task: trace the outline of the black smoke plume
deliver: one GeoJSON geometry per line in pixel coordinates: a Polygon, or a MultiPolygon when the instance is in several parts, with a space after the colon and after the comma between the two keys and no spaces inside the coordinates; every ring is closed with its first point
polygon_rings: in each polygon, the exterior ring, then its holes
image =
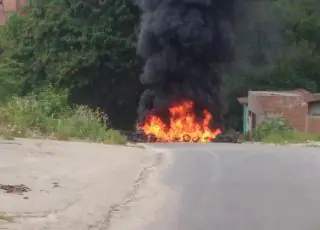
{"type": "Polygon", "coordinates": [[[147,114],[152,113],[160,114],[165,121],[168,117],[167,108],[183,99],[190,99],[194,101],[196,107],[199,111],[206,107],[213,115],[216,125],[221,126],[221,107],[220,88],[221,82],[218,65],[231,60],[233,55],[233,41],[232,28],[234,0],[137,0],[137,3],[141,10],[142,14],[138,43],[137,52],[145,61],[145,65],[140,80],[146,88],[140,99],[138,112],[139,118],[138,122],[142,122],[147,114]]]}

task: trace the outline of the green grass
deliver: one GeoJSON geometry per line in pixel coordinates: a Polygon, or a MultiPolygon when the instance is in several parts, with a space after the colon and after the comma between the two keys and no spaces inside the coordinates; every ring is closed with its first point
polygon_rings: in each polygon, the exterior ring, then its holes
{"type": "Polygon", "coordinates": [[[320,135],[314,135],[306,133],[294,131],[286,131],[282,132],[272,132],[265,136],[261,141],[264,143],[284,144],[302,143],[306,143],[314,141],[315,142],[316,142],[320,141],[320,135]]]}
{"type": "Polygon", "coordinates": [[[83,140],[102,143],[115,144],[126,144],[125,138],[117,131],[110,129],[105,125],[107,118],[98,110],[95,111],[85,106],[78,106],[72,107],[67,104],[67,92],[56,92],[50,87],[42,91],[37,95],[31,95],[24,97],[17,97],[15,96],[0,106],[0,136],[6,139],[12,139],[15,137],[22,137],[39,138],[43,137],[61,140],[83,140]]]}

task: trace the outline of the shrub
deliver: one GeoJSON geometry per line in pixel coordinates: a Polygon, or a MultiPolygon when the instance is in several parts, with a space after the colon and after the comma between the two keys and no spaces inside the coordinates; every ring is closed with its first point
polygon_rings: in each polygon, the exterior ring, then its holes
{"type": "Polygon", "coordinates": [[[7,99],[13,95],[16,95],[20,93],[21,87],[21,73],[20,64],[11,59],[7,58],[3,59],[5,60],[0,60],[0,102],[2,103],[6,101],[7,99]]]}
{"type": "Polygon", "coordinates": [[[259,124],[255,130],[253,137],[254,141],[261,141],[265,143],[285,144],[288,143],[304,143],[310,141],[320,141],[320,135],[314,135],[297,131],[291,128],[288,123],[286,119],[282,117],[268,117],[259,124]]]}
{"type": "Polygon", "coordinates": [[[73,103],[84,104],[94,107],[102,108],[108,112],[109,118],[113,117],[113,124],[123,128],[131,127],[135,120],[136,112],[136,101],[139,97],[141,86],[136,77],[141,72],[141,60],[136,57],[136,39],[135,32],[139,19],[139,9],[129,0],[98,1],[76,0],[33,0],[19,13],[12,13],[6,22],[5,26],[0,31],[0,44],[4,44],[6,48],[6,55],[1,57],[7,57],[11,61],[20,65],[13,69],[7,64],[4,68],[0,65],[0,100],[2,94],[8,95],[16,90],[7,91],[7,86],[1,93],[1,88],[4,82],[12,87],[17,85],[11,83],[12,76],[18,79],[18,96],[24,96],[39,88],[45,87],[51,82],[57,89],[68,88],[69,100],[73,103]]]}
{"type": "Polygon", "coordinates": [[[77,139],[99,142],[121,144],[125,144],[125,139],[116,131],[112,130],[106,126],[107,118],[103,113],[98,110],[92,110],[85,106],[77,106],[73,107],[69,106],[67,101],[68,91],[57,91],[51,87],[40,91],[37,95],[33,94],[23,97],[14,96],[0,108],[0,135],[7,137],[39,137],[43,136],[50,137],[62,140],[77,139]]]}
{"type": "Polygon", "coordinates": [[[268,136],[273,133],[280,133],[280,134],[285,132],[292,131],[292,129],[288,124],[287,120],[285,118],[278,116],[276,117],[269,117],[264,119],[256,128],[253,135],[253,139],[256,141],[260,141],[267,137],[268,136]]]}
{"type": "Polygon", "coordinates": [[[5,51],[2,53],[0,53],[0,102],[4,102],[8,97],[14,94],[18,94],[20,92],[22,80],[21,76],[22,64],[8,57],[11,55],[11,47],[10,40],[6,38],[6,32],[5,27],[1,26],[0,27],[0,49],[2,49],[5,51]]]}

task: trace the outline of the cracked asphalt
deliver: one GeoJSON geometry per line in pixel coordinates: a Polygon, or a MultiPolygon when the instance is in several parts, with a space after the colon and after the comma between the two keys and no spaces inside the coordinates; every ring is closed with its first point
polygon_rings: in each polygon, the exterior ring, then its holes
{"type": "Polygon", "coordinates": [[[320,148],[297,146],[279,146],[252,144],[149,144],[141,148],[125,147],[69,142],[21,140],[6,142],[0,140],[0,184],[25,184],[32,190],[21,195],[4,193],[0,191],[0,229],[53,230],[81,229],[106,230],[269,230],[320,230],[320,220],[317,215],[320,211],[320,148]],[[13,218],[12,224],[1,217],[13,218]]]}
{"type": "Polygon", "coordinates": [[[0,229],[46,230],[95,229],[109,229],[109,223],[112,216],[121,205],[128,203],[136,191],[144,181],[149,170],[155,166],[159,161],[156,155],[149,154],[146,150],[139,148],[72,142],[66,142],[42,140],[22,140],[0,141],[0,184],[7,185],[16,185],[23,184],[32,190],[22,194],[8,193],[0,190],[0,229]]]}

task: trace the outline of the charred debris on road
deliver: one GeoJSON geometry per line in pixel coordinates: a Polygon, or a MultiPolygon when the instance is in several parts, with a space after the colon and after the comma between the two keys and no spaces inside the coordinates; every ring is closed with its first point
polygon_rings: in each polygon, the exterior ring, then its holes
{"type": "MultiPolygon", "coordinates": [[[[151,135],[146,135],[141,131],[136,131],[120,130],[120,133],[126,137],[129,142],[133,142],[138,143],[136,142],[151,143],[158,143],[162,141],[158,141],[156,137],[151,135]]],[[[220,133],[215,139],[210,142],[212,143],[240,143],[239,140],[239,133],[220,133]]],[[[183,142],[192,143],[198,143],[198,141],[196,140],[190,140],[190,139],[187,134],[185,137],[185,141],[183,142]]],[[[174,142],[176,141],[171,141],[174,142]]]]}

